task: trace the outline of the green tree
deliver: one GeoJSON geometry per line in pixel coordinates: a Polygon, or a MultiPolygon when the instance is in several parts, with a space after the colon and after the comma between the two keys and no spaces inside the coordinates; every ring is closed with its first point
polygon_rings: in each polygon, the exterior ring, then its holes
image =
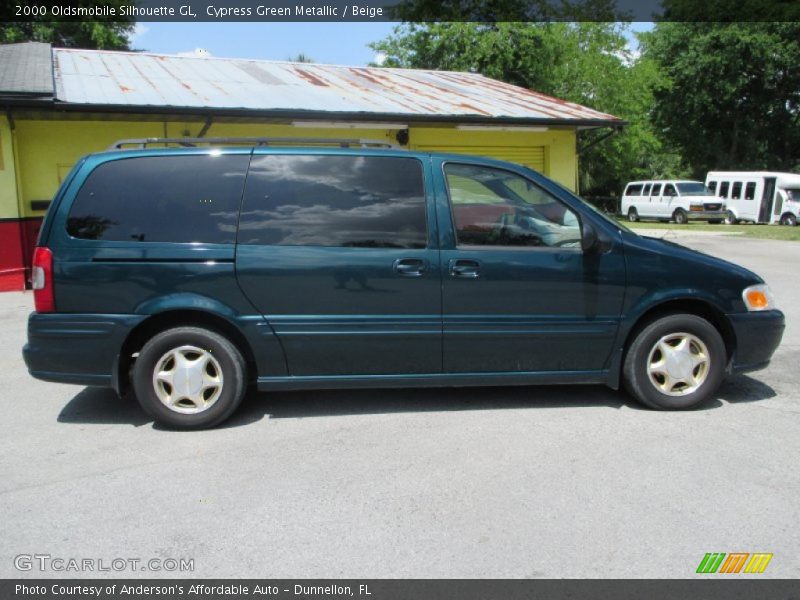
{"type": "Polygon", "coordinates": [[[294,56],[290,56],[287,60],[291,62],[306,63],[315,63],[314,59],[310,56],[302,52],[301,52],[294,56]]]}
{"type": "MultiPolygon", "coordinates": [[[[430,24],[408,24],[397,27],[387,39],[371,44],[371,48],[387,56],[383,66],[470,71],[588,106],[624,119],[629,123],[622,132],[588,149],[580,158],[580,188],[584,194],[614,195],[619,193],[622,185],[631,178],[681,175],[680,157],[657,138],[650,124],[649,113],[653,101],[651,89],[658,77],[656,62],[638,59],[628,50],[627,25],[620,23],[434,23],[430,24]]],[[[582,132],[579,145],[589,144],[598,132],[582,132]]]]}
{"type": "Polygon", "coordinates": [[[800,167],[800,22],[762,23],[658,23],[653,31],[643,36],[644,56],[657,64],[661,75],[655,88],[654,122],[663,137],[669,137],[679,146],[694,175],[699,177],[713,169],[765,169],[786,170],[800,167]]]}
{"type": "MultiPolygon", "coordinates": [[[[128,50],[130,42],[129,38],[135,27],[135,20],[130,17],[123,18],[116,16],[114,21],[108,20],[89,22],[69,18],[61,20],[53,20],[52,16],[34,17],[29,21],[21,22],[12,20],[13,16],[9,15],[8,19],[0,19],[0,43],[16,43],[30,41],[50,43],[57,47],[120,50],[128,50]]],[[[118,8],[131,3],[124,0],[111,0],[103,4],[118,8]]],[[[95,2],[82,0],[72,4],[77,7],[84,6],[95,6],[95,2]]],[[[10,6],[3,10],[3,14],[10,12],[10,6]]]]}

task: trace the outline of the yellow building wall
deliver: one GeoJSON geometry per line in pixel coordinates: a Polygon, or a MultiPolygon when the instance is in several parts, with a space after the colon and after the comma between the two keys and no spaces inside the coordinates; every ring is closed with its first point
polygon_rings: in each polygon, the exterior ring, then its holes
{"type": "MultiPolygon", "coordinates": [[[[31,209],[31,200],[51,200],[62,180],[79,158],[85,154],[104,150],[115,141],[125,138],[197,136],[204,122],[175,120],[170,122],[140,121],[19,120],[15,121],[20,191],[21,217],[43,216],[44,211],[31,209]]],[[[527,148],[542,148],[544,174],[571,189],[575,190],[577,177],[576,136],[574,130],[551,130],[542,132],[506,131],[476,131],[458,130],[453,127],[433,127],[411,126],[409,149],[424,148],[430,150],[452,151],[454,147],[472,153],[512,160],[527,148]]],[[[253,123],[213,123],[205,137],[305,137],[377,139],[394,143],[396,131],[380,129],[328,129],[300,128],[287,124],[253,123]]],[[[8,192],[12,188],[3,184],[0,188],[0,210],[4,210],[6,197],[17,196],[16,191],[8,192]]],[[[0,141],[7,137],[0,121],[0,141]]],[[[4,171],[0,171],[0,182],[4,181],[4,171]]],[[[3,145],[4,159],[8,161],[3,145]]]]}
{"type": "Polygon", "coordinates": [[[0,219],[19,218],[17,195],[17,188],[16,175],[12,142],[12,133],[10,125],[6,116],[0,116],[0,219]]]}

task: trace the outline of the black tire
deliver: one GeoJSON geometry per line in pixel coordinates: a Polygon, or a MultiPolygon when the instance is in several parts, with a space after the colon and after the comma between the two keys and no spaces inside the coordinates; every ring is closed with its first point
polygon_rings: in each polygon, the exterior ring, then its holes
{"type": "Polygon", "coordinates": [[[739,223],[738,219],[735,216],[733,212],[729,210],[726,214],[724,221],[726,225],[734,225],[739,223]]]}
{"type": "Polygon", "coordinates": [[[680,224],[683,225],[688,223],[688,216],[686,212],[682,209],[677,209],[673,214],[673,218],[676,224],[680,224]]]}
{"type": "Polygon", "coordinates": [[[780,225],[791,226],[796,226],[798,221],[797,222],[797,218],[794,214],[788,213],[782,216],[780,220],[780,225]]]}
{"type": "Polygon", "coordinates": [[[145,344],[134,364],[132,381],[136,397],[141,406],[157,423],[176,429],[200,429],[213,427],[230,417],[242,401],[247,387],[246,364],[240,352],[228,339],[213,331],[199,327],[184,326],[166,330],[156,335],[145,344]],[[170,351],[185,346],[190,346],[202,349],[212,356],[221,370],[222,380],[221,389],[211,405],[192,414],[185,414],[169,408],[160,400],[154,384],[154,370],[164,355],[170,351]]]}
{"type": "Polygon", "coordinates": [[[718,219],[712,219],[707,221],[710,224],[718,224],[722,223],[722,220],[718,219]]]}
{"type": "Polygon", "coordinates": [[[629,209],[627,217],[630,222],[638,222],[639,220],[638,212],[636,208],[634,207],[629,208],[629,209]]]}
{"type": "Polygon", "coordinates": [[[693,408],[708,400],[717,390],[724,377],[727,361],[727,355],[724,341],[715,327],[705,319],[691,314],[672,314],[652,321],[643,327],[636,335],[627,351],[623,369],[625,386],[629,393],[643,405],[658,410],[681,410],[693,408]],[[705,345],[708,352],[709,366],[704,380],[694,391],[675,396],[664,393],[651,381],[648,371],[648,362],[652,350],[663,337],[675,333],[686,333],[696,337],[705,345]]]}

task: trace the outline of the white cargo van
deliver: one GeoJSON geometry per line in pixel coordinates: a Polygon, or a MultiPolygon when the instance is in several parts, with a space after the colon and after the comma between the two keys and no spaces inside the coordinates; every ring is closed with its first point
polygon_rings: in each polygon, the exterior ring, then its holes
{"type": "Polygon", "coordinates": [[[756,171],[711,171],[706,178],[706,186],[724,200],[727,208],[725,223],[733,224],[743,221],[774,224],[797,225],[800,214],[800,175],[791,173],[756,171]]]}
{"type": "Polygon", "coordinates": [[[687,223],[689,219],[707,220],[711,223],[720,223],[725,217],[725,208],[723,202],[707,189],[702,182],[683,180],[649,180],[631,182],[626,186],[621,201],[620,211],[623,216],[627,216],[628,220],[634,222],[645,218],[666,221],[672,220],[680,224],[687,223]]]}

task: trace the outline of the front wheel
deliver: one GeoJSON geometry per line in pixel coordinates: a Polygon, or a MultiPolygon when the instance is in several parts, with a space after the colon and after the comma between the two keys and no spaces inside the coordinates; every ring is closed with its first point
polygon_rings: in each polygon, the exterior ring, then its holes
{"type": "Polygon", "coordinates": [[[726,214],[724,221],[726,225],[734,225],[738,223],[739,222],[735,215],[732,211],[727,211],[726,214]]]}
{"type": "Polygon", "coordinates": [[[789,213],[782,216],[780,220],[780,225],[791,226],[797,226],[797,217],[793,214],[789,213]]]}
{"type": "Polygon", "coordinates": [[[134,365],[132,381],[135,394],[142,408],[159,423],[175,429],[200,429],[214,426],[228,418],[242,401],[246,388],[246,368],[241,353],[228,339],[213,331],[204,328],[187,326],[170,329],[157,334],[144,345],[134,365]]]}
{"type": "Polygon", "coordinates": [[[678,209],[673,213],[673,218],[676,224],[682,225],[688,223],[688,216],[683,209],[678,209]]]}
{"type": "Polygon", "coordinates": [[[657,319],[646,326],[638,333],[629,347],[624,364],[624,380],[626,389],[641,403],[651,408],[662,410],[676,410],[693,408],[707,400],[718,388],[723,378],[727,359],[725,345],[720,334],[712,324],[700,317],[688,314],[674,314],[657,319]]]}

